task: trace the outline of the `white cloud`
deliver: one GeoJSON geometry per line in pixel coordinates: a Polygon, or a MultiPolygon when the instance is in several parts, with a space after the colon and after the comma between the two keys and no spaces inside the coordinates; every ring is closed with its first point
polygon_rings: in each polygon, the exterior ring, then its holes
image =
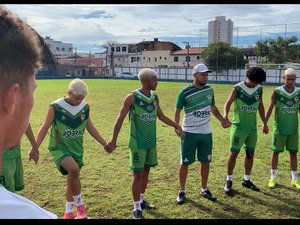
{"type": "Polygon", "coordinates": [[[102,44],[109,40],[125,43],[130,43],[139,42],[143,40],[153,40],[153,38],[165,39],[166,37],[199,39],[200,32],[203,37],[207,34],[208,22],[215,19],[216,16],[224,16],[228,19],[232,20],[235,28],[240,27],[238,30],[239,35],[259,34],[262,25],[283,24],[269,27],[265,33],[273,32],[277,29],[284,33],[284,24],[297,23],[288,27],[291,31],[300,30],[300,5],[294,4],[213,4],[106,4],[17,4],[7,4],[6,7],[16,13],[22,18],[26,20],[29,24],[43,36],[49,36],[55,40],[72,43],[80,49],[87,48],[96,44],[102,44]]]}

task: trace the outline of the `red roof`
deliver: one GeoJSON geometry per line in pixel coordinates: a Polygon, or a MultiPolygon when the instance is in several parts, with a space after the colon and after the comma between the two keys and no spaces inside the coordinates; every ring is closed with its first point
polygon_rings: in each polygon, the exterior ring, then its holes
{"type": "MultiPolygon", "coordinates": [[[[90,58],[92,59],[86,58],[77,58],[76,61],[76,66],[84,66],[93,65],[97,67],[102,67],[103,65],[103,60],[98,58],[90,58]]],[[[59,64],[66,65],[75,65],[75,58],[66,58],[64,59],[59,59],[58,62],[59,64]]]]}
{"type": "MultiPolygon", "coordinates": [[[[205,47],[190,47],[189,50],[189,55],[196,55],[201,53],[207,48],[205,47]]],[[[181,49],[183,50],[176,51],[171,54],[173,55],[187,55],[187,49],[181,49]]]]}

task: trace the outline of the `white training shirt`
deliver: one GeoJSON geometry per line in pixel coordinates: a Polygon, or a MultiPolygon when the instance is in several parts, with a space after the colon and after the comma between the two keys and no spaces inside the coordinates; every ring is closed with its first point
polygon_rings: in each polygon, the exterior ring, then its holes
{"type": "Polygon", "coordinates": [[[54,214],[40,207],[36,204],[29,200],[15,193],[9,191],[2,186],[0,184],[0,219],[58,219],[57,215],[54,214]]]}

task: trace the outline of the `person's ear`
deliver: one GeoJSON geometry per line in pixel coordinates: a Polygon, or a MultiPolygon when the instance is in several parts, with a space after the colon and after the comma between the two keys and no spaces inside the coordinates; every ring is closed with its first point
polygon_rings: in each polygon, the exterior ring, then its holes
{"type": "Polygon", "coordinates": [[[18,92],[20,89],[20,88],[19,84],[15,83],[11,85],[9,87],[3,91],[2,96],[1,94],[2,100],[2,107],[5,113],[6,112],[7,114],[11,114],[14,112],[16,103],[17,103],[18,92]]]}

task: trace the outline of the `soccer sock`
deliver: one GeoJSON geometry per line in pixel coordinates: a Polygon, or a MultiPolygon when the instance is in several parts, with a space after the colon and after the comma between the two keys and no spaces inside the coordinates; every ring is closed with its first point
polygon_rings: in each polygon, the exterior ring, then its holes
{"type": "Polygon", "coordinates": [[[291,171],[292,180],[296,180],[297,178],[297,171],[291,171]]]}
{"type": "Polygon", "coordinates": [[[68,213],[74,212],[73,211],[74,202],[70,202],[66,201],[66,207],[65,211],[68,213]]]}
{"type": "Polygon", "coordinates": [[[144,193],[141,193],[140,196],[140,201],[142,204],[143,201],[144,193]]]}
{"type": "Polygon", "coordinates": [[[185,189],[181,189],[180,187],[179,192],[185,192],[185,189]]]}
{"type": "Polygon", "coordinates": [[[202,189],[204,188],[201,188],[201,192],[205,192],[207,189],[208,188],[202,189]]]}
{"type": "Polygon", "coordinates": [[[81,194],[78,194],[80,195],[73,196],[76,206],[79,206],[84,204],[82,198],[81,194]]]}
{"type": "Polygon", "coordinates": [[[137,209],[142,211],[141,207],[141,203],[140,200],[138,201],[134,201],[134,211],[137,209]]]}
{"type": "Polygon", "coordinates": [[[271,174],[271,178],[274,178],[275,180],[276,176],[276,170],[272,169],[270,170],[271,174]]]}
{"type": "Polygon", "coordinates": [[[250,181],[250,175],[244,175],[244,180],[248,181],[249,179],[250,181]]]}
{"type": "Polygon", "coordinates": [[[233,177],[233,175],[227,175],[226,181],[227,180],[228,180],[232,181],[233,177]]]}

